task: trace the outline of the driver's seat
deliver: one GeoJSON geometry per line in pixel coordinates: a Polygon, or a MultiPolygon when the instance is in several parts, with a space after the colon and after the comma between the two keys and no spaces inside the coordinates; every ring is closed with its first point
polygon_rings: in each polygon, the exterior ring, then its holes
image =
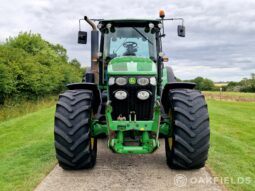
{"type": "Polygon", "coordinates": [[[136,54],[135,54],[137,51],[137,43],[133,42],[126,42],[126,44],[125,42],[123,46],[126,48],[126,52],[122,55],[125,56],[136,56],[136,54]]]}
{"type": "Polygon", "coordinates": [[[124,56],[136,56],[135,52],[130,52],[126,51],[123,55],[124,56]]]}
{"type": "Polygon", "coordinates": [[[126,52],[122,55],[125,56],[136,56],[135,52],[136,53],[137,52],[137,48],[132,46],[127,46],[126,52]]]}

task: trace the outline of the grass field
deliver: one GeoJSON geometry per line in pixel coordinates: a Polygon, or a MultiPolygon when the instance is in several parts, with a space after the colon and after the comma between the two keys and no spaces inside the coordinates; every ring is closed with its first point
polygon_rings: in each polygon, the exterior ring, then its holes
{"type": "Polygon", "coordinates": [[[0,161],[1,159],[0,168],[0,191],[18,191],[20,190],[25,191],[33,190],[36,186],[51,169],[52,169],[56,162],[53,144],[53,123],[54,107],[50,107],[27,115],[0,123],[0,161]]]}
{"type": "Polygon", "coordinates": [[[250,102],[255,102],[255,93],[249,93],[233,92],[222,92],[204,91],[203,93],[205,94],[208,99],[223,100],[229,101],[233,101],[250,102]]]}
{"type": "Polygon", "coordinates": [[[250,191],[255,190],[255,114],[255,102],[237,102],[221,101],[209,100],[208,103],[209,107],[211,130],[211,145],[208,163],[213,172],[216,176],[227,177],[226,179],[230,178],[233,183],[241,182],[243,178],[251,177],[249,178],[253,182],[249,184],[225,184],[225,186],[231,190],[245,190],[250,191]]]}
{"type": "MultiPolygon", "coordinates": [[[[0,166],[0,191],[19,190],[33,190],[36,186],[43,178],[53,168],[56,163],[53,142],[53,118],[55,107],[48,108],[0,123],[0,157],[1,161],[0,166]]],[[[239,177],[243,178],[250,177],[252,182],[251,184],[225,184],[225,186],[231,190],[255,190],[255,102],[243,102],[221,101],[210,98],[208,104],[210,114],[211,132],[211,146],[209,156],[208,164],[214,176],[221,177],[226,177],[234,183],[237,183],[239,177]]]]}
{"type": "Polygon", "coordinates": [[[58,96],[48,96],[48,97],[37,99],[39,100],[35,100],[16,102],[8,100],[6,100],[4,105],[0,105],[0,123],[9,119],[22,116],[39,110],[50,107],[56,103],[57,97],[58,96]]]}

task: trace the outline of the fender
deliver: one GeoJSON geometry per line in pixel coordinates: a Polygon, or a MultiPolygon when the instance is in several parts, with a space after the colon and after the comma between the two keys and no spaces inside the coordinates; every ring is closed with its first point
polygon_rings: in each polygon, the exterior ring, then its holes
{"type": "Polygon", "coordinates": [[[172,67],[168,66],[165,67],[167,71],[167,77],[168,83],[172,82],[176,82],[176,80],[172,67]]]}
{"type": "Polygon", "coordinates": [[[161,103],[163,106],[166,112],[166,107],[168,104],[168,92],[173,89],[194,89],[196,85],[195,83],[187,82],[170,82],[172,83],[167,83],[164,87],[161,97],[161,103]]]}
{"type": "Polygon", "coordinates": [[[87,90],[91,90],[93,93],[93,109],[94,113],[97,113],[97,111],[99,107],[101,104],[101,94],[98,88],[97,84],[93,83],[83,82],[79,83],[72,83],[65,86],[70,90],[81,89],[87,90]]]}

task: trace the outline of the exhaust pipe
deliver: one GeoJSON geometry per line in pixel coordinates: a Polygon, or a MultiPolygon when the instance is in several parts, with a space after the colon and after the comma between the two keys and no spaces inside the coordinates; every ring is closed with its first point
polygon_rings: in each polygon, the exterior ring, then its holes
{"type": "Polygon", "coordinates": [[[86,16],[85,15],[84,20],[92,27],[91,36],[91,73],[92,71],[95,75],[95,83],[97,83],[98,85],[99,79],[99,74],[98,59],[98,55],[99,37],[99,32],[96,27],[95,23],[86,16]]]}
{"type": "Polygon", "coordinates": [[[91,25],[91,26],[93,30],[93,31],[97,31],[95,23],[86,16],[84,16],[84,20],[90,25],[91,25]]]}

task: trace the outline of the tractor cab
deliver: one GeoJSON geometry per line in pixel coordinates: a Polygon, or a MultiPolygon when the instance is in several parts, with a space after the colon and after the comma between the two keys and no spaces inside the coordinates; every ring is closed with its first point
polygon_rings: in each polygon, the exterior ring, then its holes
{"type": "MultiPolygon", "coordinates": [[[[165,19],[164,13],[160,14],[160,19],[116,19],[112,20],[110,19],[106,20],[102,19],[90,19],[85,16],[84,19],[92,27],[91,36],[91,69],[95,77],[95,83],[100,85],[106,87],[109,77],[109,72],[108,67],[112,60],[120,60],[125,57],[144,59],[144,63],[146,62],[151,64],[148,59],[152,61],[157,69],[158,95],[160,94],[160,87],[162,79],[163,62],[169,60],[163,55],[162,49],[161,38],[165,37],[164,30],[164,21],[169,20],[179,20],[183,23],[177,26],[178,36],[185,37],[185,29],[182,18],[165,19]],[[96,22],[98,22],[96,26],[96,22]]],[[[85,44],[87,43],[87,32],[79,30],[78,43],[85,44]]],[[[123,66],[118,67],[118,71],[122,68],[126,68],[124,62],[123,66]]],[[[129,66],[128,70],[134,67],[129,66]]],[[[147,65],[143,67],[149,68],[147,65]]],[[[119,65],[121,65],[119,61],[119,65]]]]}
{"type": "Polygon", "coordinates": [[[107,84],[107,81],[114,72],[114,74],[119,73],[125,74],[141,75],[143,68],[148,68],[147,72],[152,72],[153,68],[156,76],[156,63],[159,58],[160,47],[159,38],[157,38],[160,34],[160,30],[162,27],[161,21],[151,20],[123,19],[125,20],[106,20],[100,21],[97,27],[101,33],[100,55],[101,55],[100,63],[102,68],[101,73],[102,78],[101,80],[102,84],[107,84]]]}
{"type": "Polygon", "coordinates": [[[149,58],[155,62],[157,61],[158,57],[159,43],[157,43],[157,36],[159,36],[160,29],[163,27],[160,21],[150,20],[143,20],[127,19],[125,20],[106,20],[99,22],[98,27],[101,32],[101,51],[103,54],[103,58],[106,63],[113,59],[113,58],[127,56],[131,56],[149,58]]]}

